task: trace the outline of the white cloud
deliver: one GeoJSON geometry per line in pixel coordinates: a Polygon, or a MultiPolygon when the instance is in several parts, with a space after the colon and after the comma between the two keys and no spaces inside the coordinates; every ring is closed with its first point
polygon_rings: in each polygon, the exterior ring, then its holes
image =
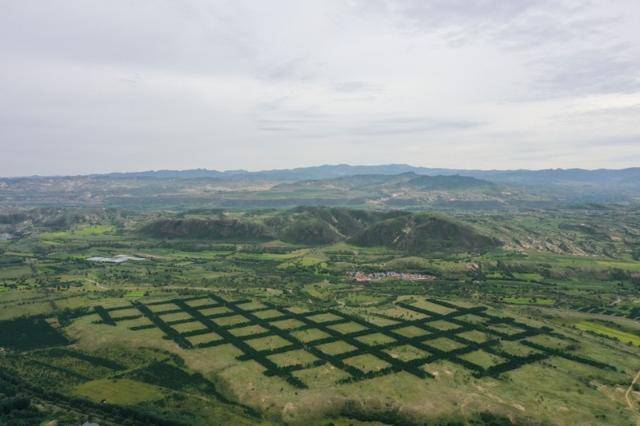
{"type": "Polygon", "coordinates": [[[270,168],[329,163],[374,163],[403,162],[425,166],[462,168],[623,167],[639,164],[640,70],[640,3],[633,0],[614,2],[452,0],[360,1],[174,1],[6,0],[0,6],[0,175],[50,174],[170,168],[270,168]]]}

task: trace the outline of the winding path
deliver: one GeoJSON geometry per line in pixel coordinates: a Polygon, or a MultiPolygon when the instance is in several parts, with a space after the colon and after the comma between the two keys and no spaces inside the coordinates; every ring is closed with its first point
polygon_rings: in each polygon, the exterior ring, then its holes
{"type": "Polygon", "coordinates": [[[640,369],[628,388],[625,394],[625,398],[628,405],[630,409],[634,410],[634,406],[633,402],[630,397],[634,386],[640,379],[640,369]]]}

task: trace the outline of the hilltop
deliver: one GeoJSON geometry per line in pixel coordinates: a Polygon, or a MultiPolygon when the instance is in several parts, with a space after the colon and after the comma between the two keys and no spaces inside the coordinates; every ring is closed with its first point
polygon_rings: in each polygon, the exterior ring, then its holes
{"type": "Polygon", "coordinates": [[[500,246],[501,242],[494,238],[482,234],[472,227],[458,223],[448,218],[426,214],[417,214],[413,215],[406,215],[382,221],[371,226],[352,238],[350,242],[357,245],[366,246],[382,246],[417,253],[451,251],[482,251],[500,246]]]}

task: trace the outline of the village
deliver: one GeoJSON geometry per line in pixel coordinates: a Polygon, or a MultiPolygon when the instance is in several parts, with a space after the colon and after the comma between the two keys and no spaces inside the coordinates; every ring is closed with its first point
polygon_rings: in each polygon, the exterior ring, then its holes
{"type": "Polygon", "coordinates": [[[352,280],[359,283],[374,282],[388,280],[417,281],[435,281],[437,277],[430,275],[414,273],[394,272],[396,271],[378,272],[366,273],[359,271],[347,272],[347,277],[352,280]]]}

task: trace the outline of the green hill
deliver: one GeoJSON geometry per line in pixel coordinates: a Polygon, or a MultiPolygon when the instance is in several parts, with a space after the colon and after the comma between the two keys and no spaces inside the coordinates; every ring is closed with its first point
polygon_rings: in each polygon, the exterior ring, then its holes
{"type": "Polygon", "coordinates": [[[262,224],[246,220],[242,220],[226,218],[197,218],[175,219],[168,218],[154,221],[143,226],[140,230],[141,233],[151,237],[162,238],[175,238],[198,239],[221,240],[261,240],[274,238],[268,229],[262,224]]]}
{"type": "Polygon", "coordinates": [[[266,222],[283,241],[299,244],[312,245],[329,244],[344,240],[362,231],[375,222],[389,218],[408,214],[401,212],[379,212],[341,208],[313,207],[299,207],[280,213],[266,222]]]}
{"type": "Polygon", "coordinates": [[[484,251],[502,245],[498,240],[481,234],[471,227],[442,217],[424,214],[419,214],[388,219],[374,224],[349,240],[352,244],[364,246],[381,246],[413,252],[474,251],[484,251]]]}
{"type": "Polygon", "coordinates": [[[165,218],[153,221],[141,227],[140,233],[157,238],[174,238],[220,240],[261,240],[278,239],[290,243],[311,246],[332,244],[341,241],[363,246],[381,246],[410,252],[447,251],[482,251],[501,245],[498,240],[481,234],[471,227],[445,217],[396,211],[385,212],[323,207],[301,207],[290,210],[273,212],[254,213],[232,218],[221,215],[211,218],[203,217],[165,218]]]}

